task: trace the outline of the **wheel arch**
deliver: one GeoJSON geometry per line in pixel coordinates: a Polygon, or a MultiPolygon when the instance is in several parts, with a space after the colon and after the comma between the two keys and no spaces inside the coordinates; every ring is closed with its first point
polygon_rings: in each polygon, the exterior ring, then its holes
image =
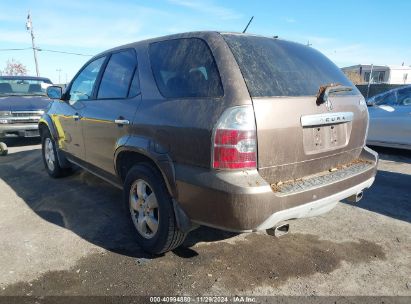
{"type": "Polygon", "coordinates": [[[162,177],[166,185],[168,191],[172,198],[177,198],[177,192],[175,180],[175,172],[173,163],[170,157],[166,154],[160,154],[150,150],[150,141],[147,139],[134,140],[134,144],[130,146],[130,141],[125,145],[118,147],[115,153],[114,162],[115,170],[121,181],[124,182],[127,174],[133,165],[144,162],[152,165],[162,177]]]}
{"type": "Polygon", "coordinates": [[[39,121],[38,126],[41,139],[42,138],[45,131],[46,130],[48,130],[54,142],[58,144],[57,151],[57,155],[58,161],[61,167],[64,168],[68,168],[71,166],[70,164],[63,153],[60,149],[61,145],[60,141],[61,139],[58,134],[57,128],[55,126],[53,122],[53,119],[48,115],[46,114],[42,116],[42,117],[39,121]]]}
{"type": "Polygon", "coordinates": [[[48,115],[43,115],[39,121],[38,125],[40,134],[41,138],[42,137],[44,133],[44,130],[49,130],[50,133],[53,138],[53,140],[56,140],[57,138],[57,132],[52,121],[51,117],[48,115]]]}

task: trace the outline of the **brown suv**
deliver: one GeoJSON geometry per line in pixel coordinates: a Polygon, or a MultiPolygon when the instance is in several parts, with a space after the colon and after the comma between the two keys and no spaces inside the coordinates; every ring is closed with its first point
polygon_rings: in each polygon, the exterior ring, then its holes
{"type": "Polygon", "coordinates": [[[365,146],[368,121],[367,107],[361,94],[335,65],[320,53],[312,48],[295,43],[276,39],[235,33],[197,32],[175,35],[143,41],[119,47],[95,56],[79,71],[63,95],[59,87],[49,87],[48,96],[55,100],[40,122],[45,167],[52,177],[65,175],[72,164],[79,165],[124,190],[124,199],[136,229],[138,242],[146,251],[157,253],[168,251],[180,245],[189,231],[198,224],[238,232],[254,231],[272,228],[286,220],[317,215],[328,211],[344,198],[360,199],[362,190],[371,186],[376,172],[377,154],[365,146]]]}

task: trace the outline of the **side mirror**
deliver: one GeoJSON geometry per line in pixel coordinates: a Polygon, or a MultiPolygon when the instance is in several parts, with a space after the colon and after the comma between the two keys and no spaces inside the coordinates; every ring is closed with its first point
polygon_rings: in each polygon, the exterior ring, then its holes
{"type": "Polygon", "coordinates": [[[46,91],[47,95],[50,99],[61,99],[62,97],[62,88],[58,86],[49,86],[46,91]]]}

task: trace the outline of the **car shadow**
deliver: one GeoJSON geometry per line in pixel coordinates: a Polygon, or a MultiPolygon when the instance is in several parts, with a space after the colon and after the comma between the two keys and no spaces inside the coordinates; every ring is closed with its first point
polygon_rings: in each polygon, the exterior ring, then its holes
{"type": "MultiPolygon", "coordinates": [[[[123,205],[121,191],[84,170],[78,169],[74,170],[73,174],[65,178],[53,179],[48,176],[43,166],[39,149],[12,153],[4,158],[0,158],[0,178],[9,185],[18,196],[23,199],[27,206],[43,219],[50,223],[70,230],[86,241],[115,253],[131,257],[151,259],[157,257],[146,253],[137,245],[135,237],[135,230],[129,218],[128,212],[123,205]]],[[[383,171],[379,171],[374,185],[356,206],[401,220],[411,222],[411,193],[408,189],[411,182],[411,175],[383,171]]],[[[184,258],[192,258],[198,254],[193,247],[200,242],[212,242],[232,238],[237,234],[204,227],[200,228],[191,232],[182,246],[172,252],[178,256],[184,258]]]]}
{"type": "Polygon", "coordinates": [[[411,164],[411,150],[399,149],[383,147],[371,146],[369,147],[377,152],[378,152],[379,156],[380,159],[390,161],[401,162],[409,164],[411,164]]]}
{"type": "MultiPolygon", "coordinates": [[[[370,189],[366,190],[362,199],[356,206],[364,209],[382,214],[399,220],[406,221],[411,223],[411,193],[410,189],[411,181],[411,175],[379,169],[377,173],[375,181],[373,185],[370,189]]],[[[410,151],[390,148],[373,147],[371,148],[378,152],[381,160],[385,160],[404,163],[411,164],[410,151]]]]}
{"type": "Polygon", "coordinates": [[[8,147],[15,147],[24,146],[37,145],[41,143],[41,138],[39,137],[34,137],[30,138],[4,138],[0,139],[0,142],[4,142],[8,147]]]}
{"type": "MultiPolygon", "coordinates": [[[[114,187],[82,169],[74,169],[72,174],[66,178],[53,179],[49,177],[43,166],[40,150],[32,150],[12,153],[5,158],[0,158],[0,179],[7,183],[26,204],[32,210],[39,216],[50,223],[70,230],[83,239],[95,245],[119,254],[137,258],[153,258],[158,257],[146,253],[138,246],[135,237],[135,229],[131,221],[127,210],[122,201],[122,191],[114,187]]],[[[173,252],[183,258],[189,258],[198,254],[189,248],[198,242],[210,242],[230,238],[236,234],[202,227],[190,233],[183,246],[173,252]]]]}
{"type": "Polygon", "coordinates": [[[382,214],[393,218],[411,223],[411,192],[409,188],[411,184],[411,175],[379,170],[377,174],[376,179],[371,189],[366,190],[364,195],[360,202],[356,204],[357,207],[382,214]]]}

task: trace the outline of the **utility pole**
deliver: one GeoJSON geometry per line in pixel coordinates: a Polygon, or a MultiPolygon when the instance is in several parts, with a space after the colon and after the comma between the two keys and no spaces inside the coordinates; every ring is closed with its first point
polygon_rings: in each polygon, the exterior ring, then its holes
{"type": "Polygon", "coordinates": [[[371,83],[373,80],[372,76],[373,70],[373,64],[371,64],[371,69],[369,78],[368,82],[367,91],[366,97],[367,101],[369,97],[369,92],[371,83]]]}
{"type": "Polygon", "coordinates": [[[55,70],[58,72],[59,72],[59,82],[57,83],[61,84],[61,80],[60,82],[61,77],[60,79],[62,69],[60,68],[55,70]]]}
{"type": "Polygon", "coordinates": [[[35,46],[35,40],[33,28],[32,22],[30,14],[30,10],[28,13],[26,24],[26,28],[29,32],[30,31],[32,42],[32,47],[34,55],[35,64],[36,70],[36,74],[38,78],[39,76],[39,71],[37,57],[37,50],[35,46]]]}

